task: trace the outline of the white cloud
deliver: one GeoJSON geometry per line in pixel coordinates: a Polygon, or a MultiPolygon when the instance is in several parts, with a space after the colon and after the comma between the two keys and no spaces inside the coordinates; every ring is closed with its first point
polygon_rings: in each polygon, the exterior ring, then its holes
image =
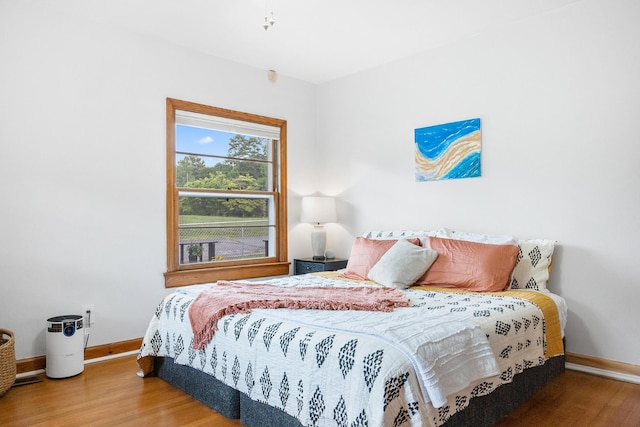
{"type": "Polygon", "coordinates": [[[208,136],[197,141],[197,143],[205,145],[204,144],[214,143],[214,139],[212,137],[208,136]]]}

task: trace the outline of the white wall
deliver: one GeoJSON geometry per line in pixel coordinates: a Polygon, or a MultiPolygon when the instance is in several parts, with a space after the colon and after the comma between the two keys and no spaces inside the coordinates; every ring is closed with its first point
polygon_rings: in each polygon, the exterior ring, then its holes
{"type": "Polygon", "coordinates": [[[329,247],[346,257],[354,237],[367,229],[447,226],[461,230],[555,239],[559,241],[550,287],[568,300],[570,312],[567,334],[568,351],[640,365],[640,342],[637,337],[640,285],[635,244],[640,238],[640,202],[638,197],[640,146],[634,123],[640,109],[640,56],[638,51],[640,4],[632,0],[589,0],[428,53],[317,87],[281,76],[275,85],[267,81],[265,71],[218,60],[114,28],[79,22],[50,10],[37,9],[24,2],[0,0],[0,255],[0,326],[16,332],[18,360],[44,354],[46,317],[79,312],[80,304],[95,303],[97,320],[89,346],[141,337],[157,303],[166,293],[162,274],[165,270],[165,97],[174,97],[288,120],[290,258],[310,255],[307,225],[298,225],[298,196],[318,190],[339,195],[340,225],[329,224],[329,247]],[[413,129],[473,117],[482,118],[482,178],[416,183],[413,176],[413,129]]]}
{"type": "Polygon", "coordinates": [[[318,156],[324,156],[323,192],[341,197],[341,225],[330,230],[328,244],[346,257],[354,237],[369,229],[433,228],[447,226],[457,230],[555,239],[559,242],[549,288],[567,298],[570,313],[566,331],[567,351],[640,365],[640,341],[638,337],[640,290],[637,247],[640,240],[640,145],[637,122],[640,111],[640,25],[640,3],[634,0],[585,0],[548,14],[507,26],[459,43],[319,86],[318,156]],[[413,173],[413,132],[416,128],[476,117],[482,118],[482,178],[415,183],[413,173]]]}
{"type": "MultiPolygon", "coordinates": [[[[155,308],[167,292],[162,274],[166,271],[165,204],[165,98],[171,97],[288,120],[289,179],[293,182],[291,198],[314,189],[313,166],[299,160],[306,159],[305,146],[315,143],[315,86],[281,76],[275,85],[267,80],[267,71],[226,62],[130,33],[58,14],[53,3],[47,11],[24,2],[0,1],[0,13],[0,251],[0,326],[16,333],[16,358],[21,359],[45,354],[45,320],[51,316],[80,313],[82,304],[94,304],[96,321],[88,344],[92,346],[142,337],[155,308]]],[[[300,246],[293,226],[291,251],[305,251],[300,246]]]]}

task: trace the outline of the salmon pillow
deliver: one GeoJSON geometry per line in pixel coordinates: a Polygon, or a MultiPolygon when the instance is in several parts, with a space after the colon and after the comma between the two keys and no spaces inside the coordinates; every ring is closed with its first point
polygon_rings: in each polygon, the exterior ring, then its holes
{"type": "Polygon", "coordinates": [[[511,277],[519,251],[518,246],[509,244],[501,245],[480,243],[460,240],[432,237],[427,237],[425,246],[438,252],[438,257],[426,273],[416,281],[415,285],[428,285],[449,288],[453,288],[481,292],[492,292],[505,290],[510,284],[511,277]]]}
{"type": "MultiPolygon", "coordinates": [[[[357,237],[352,247],[351,253],[345,271],[342,276],[347,278],[361,280],[367,280],[369,271],[380,259],[398,240],[381,240],[369,239],[362,237],[357,237]]],[[[418,246],[422,246],[419,238],[405,239],[418,246]]]]}

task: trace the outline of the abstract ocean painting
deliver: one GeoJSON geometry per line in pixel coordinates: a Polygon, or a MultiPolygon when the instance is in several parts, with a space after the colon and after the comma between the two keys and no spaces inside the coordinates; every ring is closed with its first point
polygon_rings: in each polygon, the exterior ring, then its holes
{"type": "Polygon", "coordinates": [[[456,122],[415,129],[415,181],[426,181],[465,178],[477,177],[481,176],[481,139],[480,118],[475,118],[456,122]]]}

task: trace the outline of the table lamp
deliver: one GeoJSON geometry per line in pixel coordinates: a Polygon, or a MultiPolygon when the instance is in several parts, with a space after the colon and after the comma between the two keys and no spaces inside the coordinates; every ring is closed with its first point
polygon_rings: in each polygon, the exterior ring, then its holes
{"type": "Polygon", "coordinates": [[[301,217],[301,222],[313,223],[314,228],[311,234],[311,241],[313,256],[313,260],[321,260],[325,259],[326,235],[323,224],[331,222],[336,222],[336,214],[335,199],[330,197],[308,196],[302,198],[301,217]]]}

